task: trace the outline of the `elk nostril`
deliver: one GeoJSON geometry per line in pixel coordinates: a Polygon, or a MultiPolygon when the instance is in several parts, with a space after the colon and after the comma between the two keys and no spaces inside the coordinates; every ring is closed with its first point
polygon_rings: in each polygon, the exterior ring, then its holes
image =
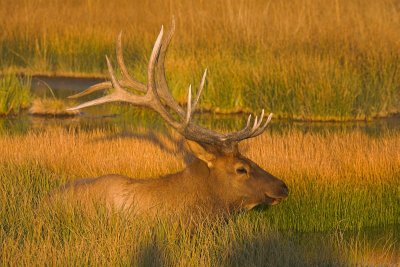
{"type": "Polygon", "coordinates": [[[286,184],[284,182],[282,185],[282,191],[287,197],[289,193],[289,190],[286,184]]]}

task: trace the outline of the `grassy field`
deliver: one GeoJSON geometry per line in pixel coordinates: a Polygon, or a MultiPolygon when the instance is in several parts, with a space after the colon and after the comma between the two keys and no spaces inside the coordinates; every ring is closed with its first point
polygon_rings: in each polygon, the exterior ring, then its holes
{"type": "MultiPolygon", "coordinates": [[[[69,205],[52,208],[43,205],[43,200],[50,191],[71,180],[111,173],[117,173],[140,178],[156,176],[182,170],[186,156],[177,143],[161,135],[140,130],[132,134],[112,128],[113,121],[100,120],[106,130],[85,130],[75,126],[42,130],[50,121],[29,118],[27,124],[7,119],[0,122],[0,265],[23,266],[47,265],[164,266],[296,266],[400,265],[400,259],[400,134],[398,130],[370,135],[359,130],[333,131],[307,132],[292,129],[272,132],[242,143],[244,154],[287,183],[290,189],[290,197],[279,205],[243,213],[224,221],[205,222],[193,230],[161,220],[153,221],[106,214],[102,206],[91,214],[69,205]],[[375,231],[379,231],[378,237],[369,237],[375,231]]],[[[115,63],[115,37],[123,30],[124,55],[129,69],[138,80],[145,81],[147,64],[154,40],[162,24],[169,28],[172,16],[176,19],[177,28],[166,62],[168,81],[175,97],[180,103],[185,103],[188,83],[198,84],[204,68],[208,68],[208,81],[200,104],[202,108],[222,112],[258,111],[262,108],[275,114],[274,118],[327,121],[366,120],[400,114],[400,7],[397,0],[300,0],[254,1],[238,0],[194,1],[84,0],[80,1],[0,0],[0,115],[15,114],[32,102],[29,90],[31,79],[14,75],[21,73],[30,77],[34,74],[107,77],[105,55],[109,54],[115,63]]],[[[63,109],[64,102],[35,99],[33,110],[63,109]]],[[[140,111],[131,124],[136,126],[143,120],[148,124],[161,125],[159,118],[147,117],[140,111]]],[[[130,108],[113,105],[107,112],[123,113],[117,120],[130,115],[130,108]]],[[[236,126],[242,121],[228,120],[218,125],[223,128],[236,126]]],[[[69,125],[80,125],[79,119],[69,125]]]]}
{"type": "Polygon", "coordinates": [[[18,114],[21,110],[29,108],[31,97],[30,89],[31,81],[30,77],[19,77],[16,75],[8,74],[0,77],[0,116],[9,115],[13,115],[18,114]]]}
{"type": "Polygon", "coordinates": [[[281,117],[308,120],[336,120],[369,119],[400,112],[400,10],[397,0],[308,1],[304,0],[280,1],[233,1],[229,0],[205,1],[136,1],[120,0],[111,2],[103,0],[67,1],[22,1],[0,0],[0,27],[2,31],[0,38],[0,68],[4,72],[45,73],[51,75],[106,76],[105,53],[114,57],[115,37],[122,29],[126,57],[132,74],[140,80],[145,80],[146,65],[153,43],[161,24],[168,26],[173,15],[176,19],[177,29],[167,61],[168,78],[175,94],[180,101],[185,101],[187,84],[198,82],[205,67],[209,69],[208,86],[202,103],[204,107],[218,107],[219,111],[258,110],[263,107],[281,117]]]}
{"type": "Polygon", "coordinates": [[[100,206],[95,214],[82,212],[79,208],[67,206],[50,210],[42,204],[42,199],[53,189],[69,180],[108,173],[118,173],[136,177],[149,177],[177,171],[183,168],[184,153],[178,151],[176,156],[172,155],[178,149],[175,143],[161,136],[157,139],[164,143],[164,150],[155,142],[144,138],[141,134],[135,136],[124,136],[115,131],[82,131],[78,129],[67,130],[57,128],[52,130],[32,132],[22,135],[0,135],[0,181],[0,237],[1,265],[88,265],[183,266],[317,266],[394,264],[399,263],[399,220],[400,138],[399,133],[389,133],[376,137],[357,131],[349,133],[329,133],[320,134],[289,131],[270,135],[266,134],[242,144],[242,151],[257,163],[287,183],[291,191],[289,198],[278,206],[247,212],[223,222],[205,223],[191,230],[162,221],[150,222],[137,219],[128,219],[118,215],[108,216],[100,206]],[[386,229],[398,229],[391,234],[370,240],[363,235],[362,231],[371,227],[386,229]],[[349,230],[357,234],[345,237],[349,230]]]}

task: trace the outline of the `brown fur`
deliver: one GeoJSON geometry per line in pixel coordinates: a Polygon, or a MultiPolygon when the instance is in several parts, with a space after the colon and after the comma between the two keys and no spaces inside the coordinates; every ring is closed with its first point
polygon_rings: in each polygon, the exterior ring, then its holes
{"type": "Polygon", "coordinates": [[[189,147],[197,158],[182,171],[158,178],[136,179],[119,175],[107,175],[96,178],[89,178],[75,181],[64,186],[53,195],[60,196],[71,195],[73,199],[81,202],[104,201],[109,210],[126,212],[133,215],[147,215],[151,216],[160,215],[174,216],[203,214],[214,215],[224,215],[246,209],[250,209],[259,204],[275,204],[288,196],[288,189],[282,181],[276,178],[239,153],[237,147],[231,152],[226,152],[210,149],[189,140],[189,147]],[[244,169],[248,173],[241,173],[244,169]]]}

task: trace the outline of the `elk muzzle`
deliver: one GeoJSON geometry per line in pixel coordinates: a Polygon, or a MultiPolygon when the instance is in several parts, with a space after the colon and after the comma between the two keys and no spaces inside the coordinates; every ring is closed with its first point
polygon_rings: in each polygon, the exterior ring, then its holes
{"type": "Polygon", "coordinates": [[[274,205],[278,204],[283,200],[287,198],[289,193],[289,190],[286,184],[282,181],[278,180],[278,181],[274,187],[273,190],[268,190],[268,192],[264,192],[265,198],[265,202],[270,205],[274,205]]]}

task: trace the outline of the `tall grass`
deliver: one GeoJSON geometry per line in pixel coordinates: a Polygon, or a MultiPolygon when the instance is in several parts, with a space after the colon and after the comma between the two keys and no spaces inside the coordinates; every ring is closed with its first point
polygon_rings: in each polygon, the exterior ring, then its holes
{"type": "Polygon", "coordinates": [[[48,131],[11,136],[0,135],[0,181],[0,248],[2,265],[115,265],[158,266],[268,266],[353,265],[398,264],[398,238],[392,234],[372,241],[360,234],[345,239],[343,232],[352,229],[360,233],[366,227],[399,227],[399,199],[400,139],[398,133],[389,133],[377,139],[359,132],[347,133],[327,133],[322,135],[293,131],[281,134],[263,135],[256,139],[247,141],[242,147],[243,152],[263,167],[284,180],[290,187],[290,197],[282,204],[267,209],[246,212],[225,222],[205,223],[192,230],[162,221],[150,222],[136,218],[130,219],[117,214],[109,216],[101,206],[95,213],[85,213],[78,208],[67,205],[50,209],[42,204],[42,199],[53,189],[69,180],[108,173],[118,173],[142,178],[176,171],[183,168],[183,153],[178,151],[174,142],[159,136],[165,148],[161,150],[156,142],[145,139],[145,135],[123,136],[113,131],[89,131],[53,129],[48,131]],[[313,231],[325,231],[318,234],[313,231]]]}
{"type": "MultiPolygon", "coordinates": [[[[382,226],[400,223],[398,215],[398,201],[400,158],[400,138],[396,132],[380,138],[370,137],[357,131],[352,133],[327,133],[323,136],[316,134],[305,134],[296,131],[272,136],[265,135],[253,141],[243,143],[245,154],[266,169],[286,182],[291,190],[291,197],[277,208],[272,208],[265,213],[257,214],[279,229],[293,229],[303,231],[325,231],[339,226],[345,229],[356,229],[362,227],[382,226]]],[[[122,137],[97,130],[90,133],[57,130],[40,133],[31,133],[24,136],[1,136],[0,143],[1,151],[0,164],[25,165],[30,162],[38,162],[40,167],[61,177],[68,175],[69,179],[98,176],[109,173],[118,173],[134,177],[144,178],[177,171],[183,168],[182,160],[186,156],[177,150],[175,143],[159,137],[166,151],[160,150],[160,142],[151,141],[143,134],[122,137]],[[135,153],[145,149],[147,153],[135,153]]],[[[66,181],[61,179],[58,184],[66,181]]]]}
{"type": "Polygon", "coordinates": [[[177,24],[176,34],[167,61],[167,68],[170,84],[177,98],[184,102],[188,83],[198,82],[204,68],[209,67],[208,84],[203,103],[205,107],[218,107],[223,111],[255,110],[265,108],[282,117],[299,119],[332,120],[365,119],[399,113],[400,93],[399,51],[400,47],[400,16],[398,3],[394,0],[308,1],[304,0],[280,1],[243,1],[219,0],[211,2],[205,1],[134,1],[120,0],[111,2],[102,0],[69,1],[65,4],[58,1],[20,1],[0,0],[0,26],[3,30],[0,40],[1,67],[9,71],[27,71],[38,73],[77,75],[106,75],[105,54],[114,54],[116,35],[123,29],[124,51],[133,75],[141,80],[145,79],[146,65],[156,34],[162,24],[168,24],[174,14],[177,24]]]}
{"type": "Polygon", "coordinates": [[[15,114],[19,113],[23,109],[28,108],[30,101],[30,87],[31,81],[30,77],[19,77],[16,75],[8,74],[0,77],[0,116],[3,115],[15,114]]]}

